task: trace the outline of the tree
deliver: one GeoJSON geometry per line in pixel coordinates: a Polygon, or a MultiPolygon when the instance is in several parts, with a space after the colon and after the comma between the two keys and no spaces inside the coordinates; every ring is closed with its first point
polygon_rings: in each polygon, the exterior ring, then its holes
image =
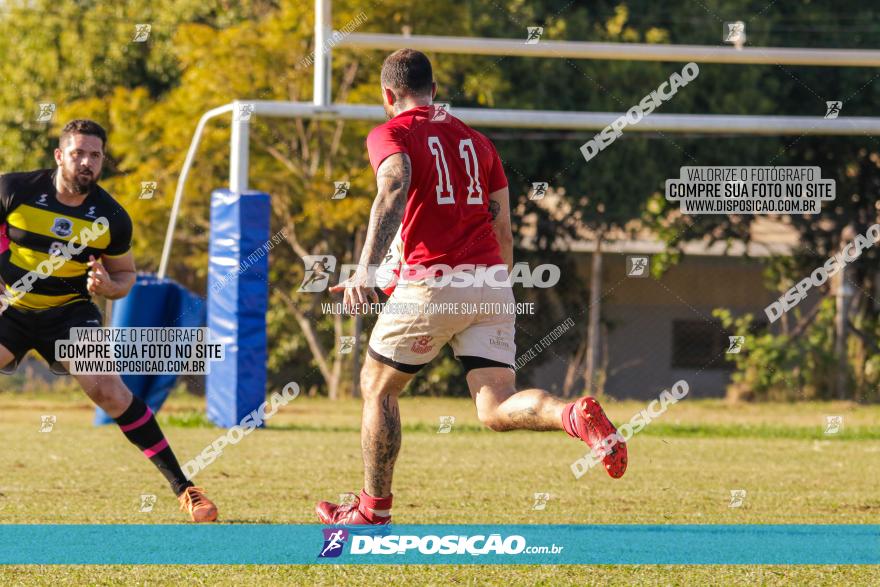
{"type": "MultiPolygon", "coordinates": [[[[735,384],[748,380],[753,397],[876,399],[876,366],[871,357],[878,341],[878,308],[875,302],[878,252],[872,248],[847,270],[836,283],[821,287],[823,299],[813,310],[783,315],[778,331],[768,333],[760,323],[720,313],[725,324],[748,338],[746,352],[734,357],[739,372],[735,384]],[[770,376],[759,381],[752,375],[764,368],[777,373],[808,371],[800,381],[810,382],[805,389],[770,376]],[[846,282],[854,288],[854,297],[840,296],[838,304],[830,303],[846,282]]],[[[874,137],[803,136],[762,138],[714,138],[711,142],[687,140],[680,142],[694,165],[736,165],[819,166],[823,177],[837,180],[837,200],[823,205],[822,214],[785,216],[780,219],[797,229],[801,246],[792,256],[770,259],[765,276],[770,289],[782,293],[842,248],[853,234],[864,233],[877,219],[880,154],[874,137]]],[[[873,71],[863,68],[771,66],[740,68],[702,67],[699,80],[704,95],[718,96],[724,112],[757,114],[824,117],[827,100],[844,100],[843,116],[873,115],[878,96],[873,71]]],[[[873,14],[856,2],[830,5],[790,4],[762,15],[762,26],[749,31],[749,42],[757,45],[826,46],[856,48],[876,46],[876,30],[849,25],[873,14]],[[835,27],[814,28],[816,22],[833,22],[835,27]],[[773,34],[785,29],[786,35],[773,34]]],[[[650,209],[654,224],[669,246],[669,253],[658,259],[666,263],[675,262],[681,253],[676,249],[686,240],[704,238],[711,242],[737,239],[749,242],[753,216],[681,216],[657,194],[650,209]]],[[[675,102],[689,108],[690,94],[675,102]]]]}

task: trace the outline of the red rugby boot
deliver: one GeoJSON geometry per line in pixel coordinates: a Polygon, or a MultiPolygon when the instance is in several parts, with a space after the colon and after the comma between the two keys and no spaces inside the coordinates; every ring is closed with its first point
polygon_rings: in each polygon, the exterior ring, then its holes
{"type": "Polygon", "coordinates": [[[601,458],[607,472],[613,478],[620,478],[626,470],[627,464],[627,449],[626,444],[621,438],[617,437],[617,430],[608,418],[601,406],[593,397],[585,396],[570,404],[563,413],[563,423],[567,432],[571,435],[581,439],[601,458]]]}
{"type": "Polygon", "coordinates": [[[321,523],[334,526],[341,525],[386,525],[391,523],[391,516],[378,516],[369,512],[366,505],[362,505],[362,501],[371,502],[370,507],[374,509],[390,509],[391,497],[385,498],[373,498],[367,495],[362,491],[360,495],[348,494],[354,496],[353,502],[345,504],[336,504],[324,501],[319,502],[316,506],[315,511],[321,523]]]}

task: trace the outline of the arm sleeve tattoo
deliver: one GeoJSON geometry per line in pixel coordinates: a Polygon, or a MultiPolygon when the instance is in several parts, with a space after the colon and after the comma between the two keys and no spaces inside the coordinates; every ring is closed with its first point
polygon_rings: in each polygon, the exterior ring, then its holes
{"type": "Polygon", "coordinates": [[[501,205],[497,201],[491,200],[489,202],[489,211],[491,215],[493,221],[496,219],[501,209],[501,205]]]}
{"type": "Polygon", "coordinates": [[[361,265],[379,264],[389,247],[402,221],[411,179],[411,164],[409,156],[404,153],[397,153],[386,158],[380,165],[377,171],[377,181],[378,193],[373,203],[365,242],[360,261],[361,265]]]}

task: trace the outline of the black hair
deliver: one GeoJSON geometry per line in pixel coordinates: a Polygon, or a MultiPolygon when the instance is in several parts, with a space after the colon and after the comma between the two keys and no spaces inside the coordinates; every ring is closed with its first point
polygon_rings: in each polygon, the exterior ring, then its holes
{"type": "Polygon", "coordinates": [[[76,119],[67,123],[62,130],[59,140],[59,147],[63,148],[64,141],[68,136],[76,134],[95,136],[101,139],[102,143],[102,148],[106,150],[107,134],[104,128],[94,121],[86,119],[76,119]]]}
{"type": "Polygon", "coordinates": [[[433,82],[433,73],[430,61],[424,53],[411,49],[401,49],[389,55],[384,61],[381,72],[381,82],[383,86],[391,89],[399,99],[405,96],[420,96],[426,94],[430,94],[433,82]]]}

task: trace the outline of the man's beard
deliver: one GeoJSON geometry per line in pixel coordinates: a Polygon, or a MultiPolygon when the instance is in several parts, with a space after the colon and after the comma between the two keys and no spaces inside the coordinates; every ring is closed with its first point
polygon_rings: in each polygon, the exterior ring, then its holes
{"type": "Polygon", "coordinates": [[[70,191],[72,191],[82,195],[88,194],[96,183],[96,179],[89,170],[86,175],[80,175],[80,171],[73,173],[62,167],[62,179],[70,191]]]}

